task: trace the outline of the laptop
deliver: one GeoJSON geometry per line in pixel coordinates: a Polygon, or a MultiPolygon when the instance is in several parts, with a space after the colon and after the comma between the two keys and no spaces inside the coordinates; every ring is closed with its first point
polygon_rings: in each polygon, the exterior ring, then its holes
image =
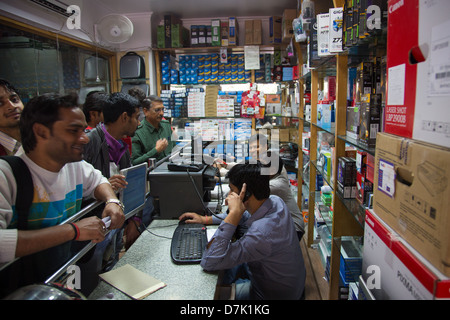
{"type": "Polygon", "coordinates": [[[121,170],[120,174],[124,175],[126,180],[128,184],[127,187],[122,189],[119,194],[119,200],[123,203],[125,208],[124,213],[125,215],[129,213],[138,208],[144,204],[147,192],[147,171],[148,163],[143,163],[138,165],[137,165],[121,170]]]}

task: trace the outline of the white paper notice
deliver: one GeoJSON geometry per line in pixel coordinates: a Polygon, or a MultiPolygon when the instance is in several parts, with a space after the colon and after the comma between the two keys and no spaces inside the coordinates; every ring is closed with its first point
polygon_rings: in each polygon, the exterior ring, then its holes
{"type": "Polygon", "coordinates": [[[405,75],[406,65],[402,64],[397,66],[389,68],[388,73],[388,100],[387,105],[404,105],[405,89],[405,75]]]}
{"type": "Polygon", "coordinates": [[[260,61],[259,50],[259,46],[245,46],[244,50],[245,60],[245,70],[250,70],[254,69],[256,70],[260,69],[260,61]]]}
{"type": "Polygon", "coordinates": [[[388,162],[381,159],[380,160],[379,164],[378,183],[378,189],[386,194],[391,197],[393,197],[395,193],[395,172],[394,165],[388,162]]]}
{"type": "Polygon", "coordinates": [[[446,96],[450,95],[450,20],[437,26],[433,27],[432,31],[430,52],[429,73],[429,96],[446,96]]]}

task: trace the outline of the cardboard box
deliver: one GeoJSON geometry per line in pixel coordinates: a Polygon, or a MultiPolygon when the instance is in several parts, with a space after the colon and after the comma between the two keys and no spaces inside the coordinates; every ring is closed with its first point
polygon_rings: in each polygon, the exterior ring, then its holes
{"type": "Polygon", "coordinates": [[[447,105],[450,97],[450,75],[448,71],[450,67],[450,47],[448,43],[450,36],[450,21],[448,17],[450,10],[450,1],[430,1],[408,0],[389,0],[388,5],[387,62],[387,101],[385,111],[385,132],[391,133],[440,145],[450,147],[450,110],[447,105]]]}
{"type": "Polygon", "coordinates": [[[279,129],[279,136],[280,142],[288,142],[290,140],[289,137],[289,129],[279,129]]]}
{"type": "Polygon", "coordinates": [[[253,20],[253,43],[254,45],[258,45],[262,44],[262,22],[260,19],[257,19],[253,20]]]}
{"type": "Polygon", "coordinates": [[[273,44],[276,43],[281,43],[282,41],[282,17],[280,16],[272,16],[270,17],[269,18],[269,43],[273,44]]]}
{"type": "Polygon", "coordinates": [[[253,44],[253,20],[246,20],[245,23],[245,45],[249,45],[253,44]]]}
{"type": "Polygon", "coordinates": [[[282,42],[285,43],[289,43],[293,36],[293,28],[292,24],[293,20],[297,17],[297,10],[295,9],[286,9],[283,11],[282,22],[282,42]]]}
{"type": "Polygon", "coordinates": [[[374,210],[376,214],[409,243],[439,270],[446,275],[450,276],[450,188],[449,184],[450,176],[450,149],[385,133],[379,133],[377,139],[375,163],[374,192],[374,210]]]}
{"type": "Polygon", "coordinates": [[[231,46],[237,46],[238,44],[238,35],[239,31],[238,27],[238,23],[236,19],[236,17],[229,17],[228,22],[229,26],[228,33],[228,45],[231,46]]]}
{"type": "Polygon", "coordinates": [[[384,223],[382,219],[371,210],[367,210],[364,232],[363,260],[362,275],[367,287],[370,287],[370,291],[377,300],[425,300],[446,299],[450,299],[450,279],[428,264],[420,254],[400,238],[397,233],[384,223]]]}

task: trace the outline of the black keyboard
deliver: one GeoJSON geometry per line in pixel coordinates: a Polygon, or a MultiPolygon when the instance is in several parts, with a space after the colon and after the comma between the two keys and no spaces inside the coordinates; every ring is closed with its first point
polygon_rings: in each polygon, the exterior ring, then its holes
{"type": "Polygon", "coordinates": [[[200,224],[179,224],[175,230],[172,238],[171,247],[171,257],[174,263],[178,264],[193,263],[200,263],[204,251],[207,244],[206,226],[200,224]]]}

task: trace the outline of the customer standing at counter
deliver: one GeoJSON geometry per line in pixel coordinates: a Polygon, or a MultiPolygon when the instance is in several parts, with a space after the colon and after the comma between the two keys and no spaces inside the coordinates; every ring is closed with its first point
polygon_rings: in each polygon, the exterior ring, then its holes
{"type": "Polygon", "coordinates": [[[49,94],[34,98],[23,109],[20,122],[20,129],[24,153],[19,156],[30,171],[33,189],[31,206],[28,211],[18,212],[17,195],[25,199],[27,195],[17,193],[17,186],[20,181],[16,181],[10,165],[5,161],[0,161],[0,262],[8,262],[17,257],[24,257],[18,261],[23,269],[15,268],[16,263],[0,273],[2,295],[6,291],[32,283],[41,282],[56,271],[70,256],[71,240],[102,242],[106,232],[105,224],[97,217],[84,218],[75,223],[59,224],[80,211],[82,197],[93,197],[107,203],[102,215],[111,217],[110,229],[120,228],[124,221],[124,214],[120,206],[115,203],[118,199],[106,178],[89,164],[82,160],[84,146],[89,140],[84,130],[87,124],[82,110],[77,106],[77,96],[62,96],[49,94]]]}
{"type": "Polygon", "coordinates": [[[16,155],[20,150],[21,142],[19,123],[21,113],[24,107],[16,89],[6,80],[0,79],[0,156],[7,155],[16,155]]]}
{"type": "Polygon", "coordinates": [[[170,154],[174,146],[175,142],[171,140],[172,131],[169,122],[163,119],[164,115],[164,108],[162,99],[156,96],[150,96],[143,100],[142,104],[145,117],[141,124],[136,131],[135,135],[132,139],[132,163],[135,165],[145,162],[150,158],[155,158],[159,160],[170,154]]]}

